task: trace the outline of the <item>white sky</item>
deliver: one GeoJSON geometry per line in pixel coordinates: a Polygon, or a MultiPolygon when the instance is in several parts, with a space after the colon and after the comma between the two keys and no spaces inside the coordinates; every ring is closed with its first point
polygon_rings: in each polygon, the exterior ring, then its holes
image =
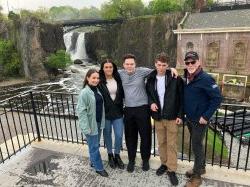
{"type": "MultiPolygon", "coordinates": [[[[100,8],[101,4],[108,1],[109,0],[0,0],[0,4],[3,8],[3,12],[6,13],[8,12],[8,7],[10,11],[17,11],[20,9],[24,9],[35,10],[39,8],[40,7],[45,7],[49,8],[53,6],[63,6],[67,5],[80,9],[80,8],[94,6],[100,8]]],[[[146,5],[147,3],[152,0],[142,0],[146,5]]]]}

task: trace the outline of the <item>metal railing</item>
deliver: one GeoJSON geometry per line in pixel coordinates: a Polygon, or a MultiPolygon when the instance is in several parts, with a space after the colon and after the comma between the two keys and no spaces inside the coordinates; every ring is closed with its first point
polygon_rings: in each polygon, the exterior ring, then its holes
{"type": "Polygon", "coordinates": [[[213,4],[209,5],[206,6],[201,9],[201,12],[216,11],[224,11],[228,10],[245,9],[249,9],[250,7],[250,0],[234,0],[230,1],[215,1],[213,4]]]}
{"type": "Polygon", "coordinates": [[[36,119],[36,112],[34,112],[34,104],[31,98],[32,93],[24,93],[24,94],[13,97],[0,102],[0,146],[1,144],[0,151],[1,158],[0,163],[4,161],[17,153],[37,139],[39,138],[39,128],[35,125],[37,124],[36,119]]]}
{"type": "MultiPolygon", "coordinates": [[[[29,92],[0,102],[0,154],[0,162],[3,162],[36,140],[47,139],[52,140],[63,141],[71,143],[85,144],[86,140],[77,123],[78,119],[76,115],[76,111],[77,95],[51,92],[29,92]]],[[[206,162],[207,164],[223,166],[230,168],[249,170],[250,128],[250,106],[244,105],[222,104],[221,108],[215,112],[204,139],[206,162]]],[[[178,140],[179,154],[179,159],[191,161],[194,159],[192,154],[191,139],[186,125],[181,125],[179,128],[178,140]]],[[[155,131],[153,123],[152,138],[152,156],[158,155],[157,137],[155,131]]],[[[105,146],[103,139],[100,145],[105,146]]]]}

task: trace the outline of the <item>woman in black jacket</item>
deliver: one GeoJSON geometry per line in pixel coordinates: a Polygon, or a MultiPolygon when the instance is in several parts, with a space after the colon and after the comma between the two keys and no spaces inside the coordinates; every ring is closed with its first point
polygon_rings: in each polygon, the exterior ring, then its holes
{"type": "Polygon", "coordinates": [[[122,145],[123,130],[124,126],[123,121],[123,102],[124,94],[121,80],[117,70],[117,66],[113,63],[111,59],[107,59],[101,64],[101,68],[99,72],[100,78],[99,89],[104,99],[105,115],[105,119],[104,138],[107,148],[109,163],[110,167],[114,169],[116,167],[121,168],[119,169],[124,169],[124,164],[120,157],[120,152],[122,145]],[[115,136],[114,153],[113,155],[112,142],[112,125],[115,136]]]}

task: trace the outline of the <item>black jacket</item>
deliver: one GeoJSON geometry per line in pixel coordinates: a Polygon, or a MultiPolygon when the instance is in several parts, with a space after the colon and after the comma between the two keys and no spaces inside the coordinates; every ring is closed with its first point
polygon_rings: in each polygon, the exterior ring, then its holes
{"type": "Polygon", "coordinates": [[[115,78],[115,79],[117,83],[117,91],[115,100],[113,101],[111,97],[108,89],[106,85],[106,80],[102,79],[104,80],[101,79],[98,87],[102,95],[104,100],[105,114],[105,118],[109,120],[120,118],[123,116],[123,103],[124,93],[121,80],[119,78],[115,78]]]}
{"type": "Polygon", "coordinates": [[[172,77],[171,72],[170,70],[167,70],[165,76],[166,80],[165,85],[164,105],[162,111],[161,108],[159,98],[157,90],[157,78],[156,80],[157,71],[155,70],[151,72],[147,79],[146,88],[148,96],[149,103],[150,107],[152,103],[156,103],[158,107],[158,108],[157,112],[155,112],[151,111],[152,118],[156,120],[166,119],[169,120],[175,120],[177,117],[182,119],[183,117],[183,80],[179,76],[176,78],[172,77]]]}

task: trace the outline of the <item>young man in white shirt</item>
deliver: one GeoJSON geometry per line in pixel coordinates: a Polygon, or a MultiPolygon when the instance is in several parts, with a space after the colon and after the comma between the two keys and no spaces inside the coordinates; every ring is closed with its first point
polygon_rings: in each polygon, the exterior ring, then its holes
{"type": "Polygon", "coordinates": [[[172,185],[178,185],[178,178],[176,177],[177,163],[177,146],[178,128],[178,124],[182,124],[183,112],[183,80],[179,77],[175,78],[171,76],[171,72],[168,68],[169,57],[164,53],[160,53],[162,54],[158,54],[155,60],[155,69],[148,77],[146,86],[151,114],[152,117],[155,121],[155,128],[157,133],[157,137],[159,146],[159,151],[161,163],[161,166],[157,169],[156,174],[159,176],[163,174],[167,171],[170,181],[172,185]]]}

